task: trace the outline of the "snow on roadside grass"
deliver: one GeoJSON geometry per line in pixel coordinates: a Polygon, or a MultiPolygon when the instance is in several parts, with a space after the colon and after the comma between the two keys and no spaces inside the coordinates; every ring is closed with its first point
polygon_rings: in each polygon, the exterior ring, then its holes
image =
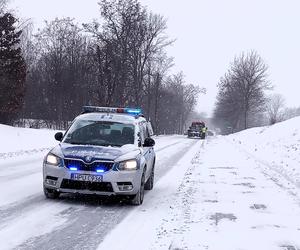
{"type": "Polygon", "coordinates": [[[0,124],[0,136],[1,140],[0,147],[0,159],[4,159],[19,156],[43,152],[53,146],[57,143],[54,138],[56,131],[52,130],[41,129],[37,129],[19,128],[3,125],[0,124]]]}
{"type": "Polygon", "coordinates": [[[300,117],[298,117],[267,127],[253,128],[228,136],[228,139],[232,142],[241,147],[262,163],[268,166],[279,173],[287,177],[292,182],[300,187],[300,117]]]}
{"type": "MultiPolygon", "coordinates": [[[[33,155],[43,155],[58,143],[54,138],[54,136],[57,131],[53,130],[42,129],[20,128],[4,125],[0,124],[0,136],[1,140],[0,147],[0,167],[1,165],[1,160],[5,160],[6,165],[11,158],[14,163],[16,157],[22,158],[33,155]]],[[[170,145],[170,141],[178,142],[178,139],[183,137],[182,136],[174,135],[172,136],[154,136],[155,141],[156,140],[160,142],[155,147],[156,150],[164,149],[163,148],[170,145]]]]}

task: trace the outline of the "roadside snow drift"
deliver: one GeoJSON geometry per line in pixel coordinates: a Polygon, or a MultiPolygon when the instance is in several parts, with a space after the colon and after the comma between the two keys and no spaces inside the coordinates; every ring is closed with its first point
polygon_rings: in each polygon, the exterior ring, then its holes
{"type": "Polygon", "coordinates": [[[242,147],[247,152],[257,159],[260,162],[278,172],[278,173],[283,175],[296,185],[300,187],[300,117],[297,117],[271,126],[254,128],[237,133],[229,136],[228,139],[242,147]]]}
{"type": "Polygon", "coordinates": [[[143,249],[147,250],[242,250],[300,250],[300,197],[298,181],[300,161],[299,150],[300,136],[298,129],[300,118],[296,118],[291,120],[271,127],[255,128],[234,135],[214,137],[196,144],[174,165],[169,173],[158,181],[143,205],[132,211],[103,241],[97,250],[103,250],[107,249],[116,250],[126,249],[137,250],[143,249]],[[289,182],[291,177],[294,182],[289,182]]]}
{"type": "Polygon", "coordinates": [[[5,158],[23,155],[31,152],[35,152],[42,151],[54,146],[57,143],[54,138],[56,131],[52,130],[41,129],[37,129],[19,128],[3,125],[0,124],[0,137],[1,141],[0,146],[0,159],[5,158]]]}

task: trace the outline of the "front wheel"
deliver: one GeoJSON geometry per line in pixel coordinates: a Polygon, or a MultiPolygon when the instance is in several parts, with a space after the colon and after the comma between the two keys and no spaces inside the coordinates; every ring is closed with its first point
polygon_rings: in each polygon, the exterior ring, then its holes
{"type": "Polygon", "coordinates": [[[142,204],[144,199],[145,183],[145,176],[144,172],[141,179],[141,183],[140,188],[138,192],[133,198],[131,201],[131,204],[134,205],[140,205],[142,204]]]}
{"type": "Polygon", "coordinates": [[[43,188],[44,190],[44,194],[46,198],[51,199],[56,199],[60,196],[60,192],[57,191],[53,189],[49,189],[45,187],[43,188]]]}

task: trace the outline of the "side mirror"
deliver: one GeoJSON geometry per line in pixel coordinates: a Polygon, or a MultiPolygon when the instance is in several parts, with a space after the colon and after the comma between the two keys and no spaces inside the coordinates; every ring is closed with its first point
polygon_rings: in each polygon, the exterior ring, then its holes
{"type": "Polygon", "coordinates": [[[57,132],[54,137],[55,137],[56,140],[61,142],[63,138],[63,133],[61,132],[57,132]]]}
{"type": "Polygon", "coordinates": [[[143,147],[153,147],[155,145],[155,141],[151,138],[149,137],[145,139],[143,147]]]}

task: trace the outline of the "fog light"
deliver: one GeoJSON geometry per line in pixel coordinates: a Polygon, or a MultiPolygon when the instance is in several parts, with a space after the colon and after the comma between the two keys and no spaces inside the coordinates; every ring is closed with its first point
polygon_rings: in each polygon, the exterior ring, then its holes
{"type": "Polygon", "coordinates": [[[47,176],[45,182],[47,184],[52,186],[56,186],[58,178],[57,177],[47,176]]]}
{"type": "Polygon", "coordinates": [[[48,179],[46,179],[45,183],[52,186],[56,186],[57,181],[52,180],[48,179]]]}
{"type": "Polygon", "coordinates": [[[122,191],[130,191],[134,188],[133,187],[132,183],[129,182],[129,183],[124,182],[126,183],[117,183],[118,185],[119,190],[122,191]]]}

